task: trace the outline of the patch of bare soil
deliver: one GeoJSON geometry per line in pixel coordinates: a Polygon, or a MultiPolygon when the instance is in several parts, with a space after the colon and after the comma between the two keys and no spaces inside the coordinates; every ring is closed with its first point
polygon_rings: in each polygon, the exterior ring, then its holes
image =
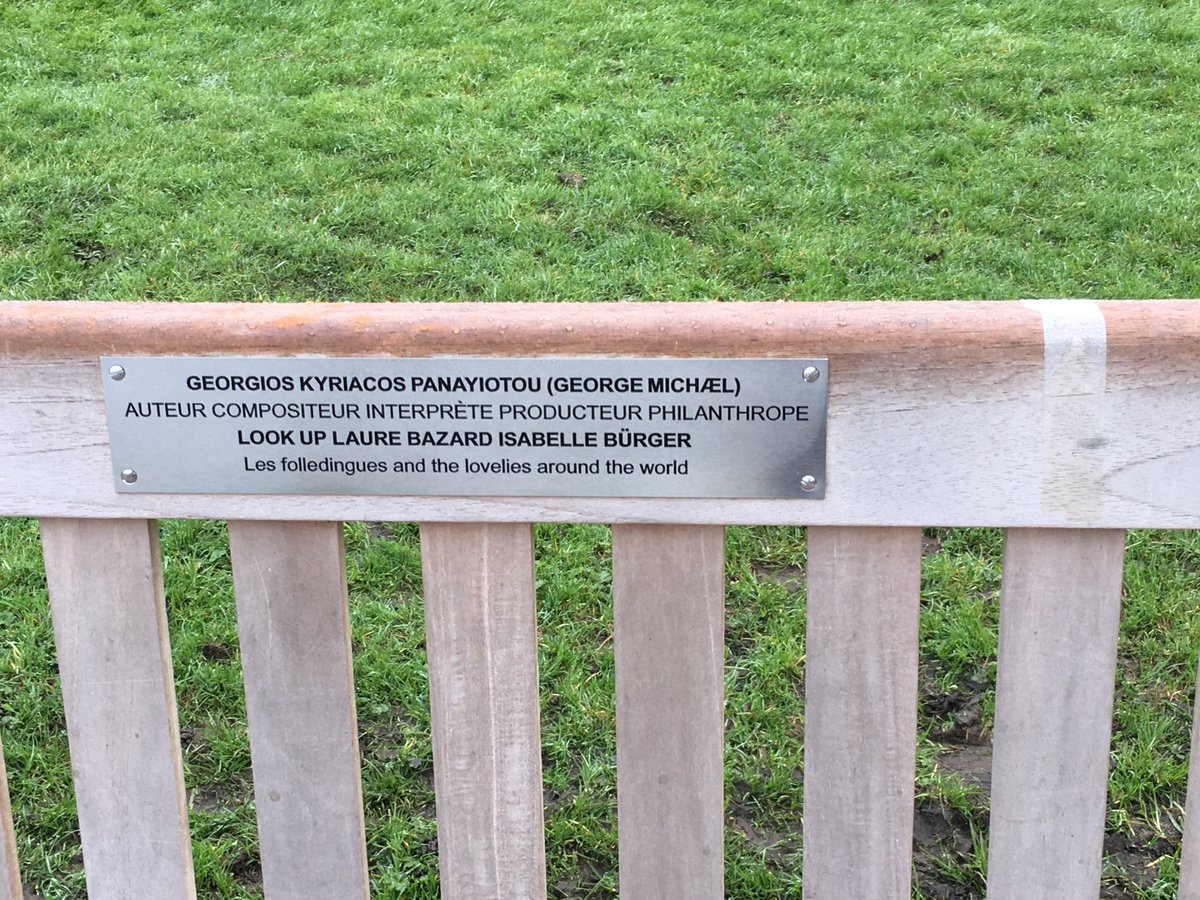
{"type": "Polygon", "coordinates": [[[928,529],[923,532],[921,540],[922,550],[922,556],[928,558],[936,555],[941,551],[942,543],[937,530],[933,529],[928,529]]]}
{"type": "Polygon", "coordinates": [[[201,654],[205,660],[212,662],[222,662],[230,660],[234,654],[233,650],[224,643],[216,641],[207,641],[201,647],[201,654]]]}
{"type": "Polygon", "coordinates": [[[947,690],[941,687],[934,672],[927,667],[923,667],[920,676],[920,694],[919,709],[921,718],[934,724],[936,728],[929,734],[934,740],[961,745],[986,743],[989,737],[985,732],[982,723],[982,706],[985,695],[992,686],[984,676],[965,680],[955,688],[947,690]]]}
{"type": "MultiPolygon", "coordinates": [[[[949,859],[955,869],[969,869],[972,851],[970,823],[961,813],[928,803],[917,803],[914,819],[914,865],[923,895],[932,900],[962,900],[983,896],[978,890],[946,880],[944,863],[949,859]]],[[[1172,858],[1179,846],[1181,835],[1169,825],[1163,835],[1136,824],[1130,832],[1108,833],[1104,840],[1104,875],[1099,896],[1102,900],[1134,900],[1157,881],[1163,860],[1172,858]]],[[[988,744],[947,745],[937,758],[939,768],[958,775],[964,785],[976,787],[981,793],[975,814],[978,822],[986,825],[992,778],[992,747],[988,744]]]]}
{"type": "Polygon", "coordinates": [[[1171,858],[1180,845],[1181,835],[1169,824],[1164,834],[1156,834],[1146,827],[1134,826],[1130,833],[1107,834],[1104,841],[1105,867],[1101,896],[1105,900],[1132,900],[1154,884],[1159,875],[1159,870],[1164,858],[1171,858]]]}
{"type": "Polygon", "coordinates": [[[576,860],[577,864],[576,870],[548,885],[547,896],[553,900],[567,900],[567,898],[588,898],[588,900],[615,900],[616,894],[598,886],[605,873],[603,865],[586,857],[581,857],[576,860]]]}
{"type": "Polygon", "coordinates": [[[206,785],[197,787],[192,791],[190,805],[193,810],[211,813],[222,811],[232,810],[247,803],[247,798],[238,796],[225,785],[206,785]]]}
{"type": "Polygon", "coordinates": [[[262,874],[261,863],[257,855],[253,855],[243,849],[231,862],[230,870],[235,880],[244,887],[252,889],[262,886],[262,874]]]}
{"type": "Polygon", "coordinates": [[[753,808],[735,796],[731,801],[726,820],[727,825],[743,837],[748,845],[759,854],[771,868],[779,871],[794,869],[800,865],[802,822],[786,823],[786,831],[777,831],[760,822],[756,822],[753,808]]]}
{"type": "Polygon", "coordinates": [[[798,593],[805,591],[806,583],[806,570],[802,567],[790,565],[780,566],[770,566],[754,563],[751,567],[752,572],[759,581],[771,581],[793,592],[798,593]]]}
{"type": "Polygon", "coordinates": [[[958,775],[964,785],[977,787],[990,794],[992,766],[992,749],[990,745],[951,745],[938,756],[938,765],[943,769],[958,775]]]}
{"type": "Polygon", "coordinates": [[[977,888],[948,880],[946,872],[947,868],[962,870],[969,868],[973,845],[969,821],[960,812],[925,801],[919,801],[914,811],[913,862],[916,879],[924,896],[930,900],[974,900],[982,896],[977,888]]]}

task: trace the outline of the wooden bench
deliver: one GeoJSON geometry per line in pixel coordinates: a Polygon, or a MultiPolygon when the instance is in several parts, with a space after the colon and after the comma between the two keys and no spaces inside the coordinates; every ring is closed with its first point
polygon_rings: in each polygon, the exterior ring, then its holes
{"type": "MultiPolygon", "coordinates": [[[[1096,897],[1099,890],[1125,528],[1200,528],[1200,305],[1186,301],[1041,303],[245,305],[0,302],[0,515],[40,519],[71,751],[89,896],[96,900],[194,898],[190,839],[155,519],[204,518],[229,520],[265,891],[267,898],[365,898],[368,888],[342,536],[343,520],[421,522],[442,895],[447,898],[517,898],[546,896],[531,522],[612,523],[620,886],[622,898],[723,897],[723,525],[796,524],[809,526],[803,884],[807,898],[906,898],[910,895],[922,525],[1006,527],[994,741],[988,891],[996,899],[1096,897]],[[113,489],[99,356],[173,356],[828,357],[828,488],[824,499],[725,499],[349,496],[119,493],[113,489]]],[[[22,897],[6,787],[0,791],[0,900],[22,897]]],[[[1200,898],[1200,853],[1195,828],[1185,832],[1180,897],[1200,898]]]]}

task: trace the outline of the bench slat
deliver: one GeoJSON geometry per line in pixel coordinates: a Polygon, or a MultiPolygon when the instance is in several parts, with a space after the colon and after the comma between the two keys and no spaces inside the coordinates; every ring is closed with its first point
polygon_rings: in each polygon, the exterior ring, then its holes
{"type": "Polygon", "coordinates": [[[7,777],[2,747],[0,747],[0,900],[22,900],[23,892],[20,878],[7,777]]]}
{"type": "Polygon", "coordinates": [[[544,897],[546,893],[536,622],[532,528],[527,524],[423,524],[421,537],[442,898],[453,900],[492,897],[544,897]]]}
{"type": "Polygon", "coordinates": [[[1181,864],[1177,900],[1200,900],[1200,714],[1200,692],[1198,692],[1193,712],[1193,718],[1184,827],[1181,850],[1181,864]]]}
{"type": "Polygon", "coordinates": [[[369,895],[342,529],[339,523],[230,522],[229,526],[264,886],[268,897],[278,900],[324,897],[365,898],[369,895]]]}
{"type": "Polygon", "coordinates": [[[805,732],[803,889],[805,898],[865,897],[904,900],[910,896],[916,732],[921,531],[914,528],[837,528],[809,528],[805,682],[805,732]]]}
{"type": "Polygon", "coordinates": [[[988,893],[992,900],[1027,900],[1034,897],[1096,898],[1100,883],[1112,712],[1125,535],[1121,530],[1009,530],[1006,536],[1002,589],[994,738],[988,893]]]}
{"type": "Polygon", "coordinates": [[[195,891],[174,688],[156,523],[143,520],[44,519],[41,528],[75,786],[88,893],[91,900],[126,900],[131,897],[195,898],[195,891]]]}
{"type": "Polygon", "coordinates": [[[723,815],[724,528],[717,526],[620,525],[613,528],[614,641],[616,686],[619,867],[620,896],[631,898],[687,897],[696,900],[724,897],[723,815]]]}

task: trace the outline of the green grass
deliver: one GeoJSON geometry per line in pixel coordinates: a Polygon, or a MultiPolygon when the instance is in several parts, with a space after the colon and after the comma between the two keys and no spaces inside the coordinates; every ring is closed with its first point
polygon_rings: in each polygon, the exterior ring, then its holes
{"type": "Polygon", "coordinates": [[[1200,102],[1200,8],[1187,0],[989,0],[754,2],[548,0],[303,2],[14,0],[0,6],[0,295],[181,300],[760,298],[1139,297],[1200,295],[1200,142],[1193,115],[1200,102]]]}
{"type": "MultiPolygon", "coordinates": [[[[0,297],[199,300],[502,300],[943,298],[1200,296],[1199,6],[1186,0],[752,2],[545,0],[274,2],[259,0],[11,0],[0,5],[0,297]]],[[[802,808],[805,536],[802,529],[731,529],[727,539],[727,888],[734,898],[799,897],[802,808]]],[[[1159,898],[1174,892],[1200,615],[1200,538],[1190,533],[1134,533],[1129,543],[1114,723],[1105,897],[1159,898]]],[[[986,870],[987,786],[978,779],[992,724],[1002,535],[994,531],[927,531],[923,578],[916,893],[932,898],[981,896],[986,870]]],[[[616,890],[613,688],[608,530],[602,527],[539,526],[537,566],[549,880],[554,896],[611,897],[616,890]]],[[[435,897],[437,874],[419,554],[414,526],[348,524],[346,532],[370,868],[376,897],[435,897]]],[[[257,841],[227,543],[220,523],[163,523],[164,566],[200,894],[257,897],[257,841]]],[[[49,900],[82,896],[83,884],[62,710],[35,526],[0,521],[0,726],[10,769],[24,878],[49,900]]]]}

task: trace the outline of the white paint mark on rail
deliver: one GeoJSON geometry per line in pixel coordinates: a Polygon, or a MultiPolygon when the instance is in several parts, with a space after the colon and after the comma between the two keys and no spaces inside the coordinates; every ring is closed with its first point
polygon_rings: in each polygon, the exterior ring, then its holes
{"type": "Polygon", "coordinates": [[[1044,338],[1041,505],[1044,511],[1059,514],[1072,523],[1093,521],[1101,511],[1104,449],[1109,440],[1105,437],[1107,340],[1105,321],[1097,304],[1089,300],[1028,300],[1022,305],[1042,315],[1044,338]]]}

